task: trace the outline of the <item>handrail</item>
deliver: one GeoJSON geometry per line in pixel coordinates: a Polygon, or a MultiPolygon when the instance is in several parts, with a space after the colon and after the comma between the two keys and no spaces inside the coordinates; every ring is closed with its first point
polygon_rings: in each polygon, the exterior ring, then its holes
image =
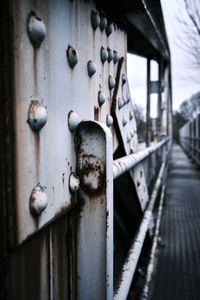
{"type": "Polygon", "coordinates": [[[166,139],[156,144],[138,152],[122,157],[113,161],[113,178],[115,179],[132,168],[147,157],[160,148],[167,142],[170,140],[170,137],[167,137],[166,139]]]}
{"type": "MultiPolygon", "coordinates": [[[[146,209],[141,223],[135,238],[133,241],[131,246],[129,250],[127,258],[124,264],[121,277],[119,281],[119,285],[116,291],[115,290],[114,300],[125,300],[127,297],[132,281],[139,258],[142,248],[144,241],[149,225],[152,215],[152,213],[154,206],[163,177],[166,163],[166,161],[162,163],[157,180],[156,181],[151,197],[146,209]]],[[[164,144],[165,140],[164,142],[160,145],[164,144]]]]}

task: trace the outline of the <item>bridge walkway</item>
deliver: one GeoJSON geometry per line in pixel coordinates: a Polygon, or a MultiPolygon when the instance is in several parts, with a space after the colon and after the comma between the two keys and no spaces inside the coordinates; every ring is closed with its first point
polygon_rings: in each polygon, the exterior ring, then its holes
{"type": "Polygon", "coordinates": [[[179,145],[173,145],[169,161],[169,170],[166,185],[166,196],[161,225],[160,233],[161,237],[161,241],[158,254],[156,270],[152,292],[151,300],[200,300],[200,173],[187,157],[179,145]]]}

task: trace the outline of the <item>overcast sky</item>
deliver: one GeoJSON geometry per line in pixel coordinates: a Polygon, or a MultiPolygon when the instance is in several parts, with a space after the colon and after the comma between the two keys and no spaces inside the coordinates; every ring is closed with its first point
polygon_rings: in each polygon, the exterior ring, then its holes
{"type": "MultiPolygon", "coordinates": [[[[187,57],[185,52],[177,46],[177,36],[181,34],[181,30],[180,25],[177,19],[177,15],[182,13],[182,0],[161,0],[161,2],[168,39],[171,53],[172,68],[173,100],[173,109],[178,110],[179,106],[183,101],[187,99],[193,94],[200,90],[199,84],[193,82],[187,78],[190,74],[195,72],[187,64],[187,57]]],[[[142,106],[146,106],[146,60],[147,59],[128,54],[128,74],[130,87],[132,96],[137,104],[141,104],[142,106]]],[[[154,76],[153,80],[156,80],[157,72],[157,68],[155,63],[153,69],[154,76]]],[[[152,116],[155,116],[156,112],[156,99],[155,104],[153,109],[152,116]]]]}

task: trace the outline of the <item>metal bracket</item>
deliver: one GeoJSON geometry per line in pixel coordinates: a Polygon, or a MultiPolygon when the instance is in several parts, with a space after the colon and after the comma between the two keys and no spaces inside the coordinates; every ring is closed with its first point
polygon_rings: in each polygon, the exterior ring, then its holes
{"type": "Polygon", "coordinates": [[[77,173],[80,179],[79,201],[79,205],[72,213],[72,219],[74,226],[76,241],[76,269],[75,273],[79,277],[75,279],[76,285],[76,294],[78,299],[113,299],[113,174],[112,145],[112,136],[110,131],[104,124],[93,121],[82,121],[78,127],[75,136],[75,142],[77,158],[77,173]]]}

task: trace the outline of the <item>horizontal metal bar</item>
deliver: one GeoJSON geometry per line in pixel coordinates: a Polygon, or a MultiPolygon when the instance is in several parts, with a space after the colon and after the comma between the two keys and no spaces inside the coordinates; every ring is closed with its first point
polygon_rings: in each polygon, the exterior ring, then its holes
{"type": "Polygon", "coordinates": [[[157,219],[156,224],[154,237],[150,255],[149,262],[147,269],[146,277],[145,282],[143,289],[142,296],[141,294],[140,300],[143,300],[148,299],[149,293],[150,282],[151,282],[154,269],[156,253],[159,235],[160,225],[163,207],[164,198],[165,192],[165,185],[163,185],[162,188],[161,196],[159,206],[157,219]]]}
{"type": "Polygon", "coordinates": [[[162,146],[170,140],[170,138],[169,137],[164,140],[160,142],[141,151],[125,156],[116,160],[114,160],[113,165],[113,178],[115,179],[132,168],[136,165],[154,152],[161,148],[162,146]]]}
{"type": "Polygon", "coordinates": [[[165,166],[166,162],[163,162],[160,169],[159,174],[157,179],[149,202],[146,209],[141,223],[139,229],[133,242],[128,253],[127,258],[124,264],[121,277],[119,281],[119,285],[115,292],[114,299],[117,300],[125,300],[127,297],[132,281],[138,261],[142,248],[144,241],[149,225],[152,215],[152,213],[154,206],[158,193],[162,180],[164,174],[165,166]]]}
{"type": "Polygon", "coordinates": [[[195,156],[187,149],[181,144],[181,145],[184,150],[188,155],[190,157],[195,160],[196,164],[199,166],[200,166],[200,162],[196,156],[195,156]]]}
{"type": "Polygon", "coordinates": [[[183,143],[187,144],[187,145],[195,151],[198,151],[196,152],[200,153],[200,149],[189,143],[184,141],[183,143]]]}
{"type": "Polygon", "coordinates": [[[181,138],[194,140],[199,141],[200,141],[200,138],[194,137],[187,137],[189,136],[186,137],[182,136],[181,138]]]}

